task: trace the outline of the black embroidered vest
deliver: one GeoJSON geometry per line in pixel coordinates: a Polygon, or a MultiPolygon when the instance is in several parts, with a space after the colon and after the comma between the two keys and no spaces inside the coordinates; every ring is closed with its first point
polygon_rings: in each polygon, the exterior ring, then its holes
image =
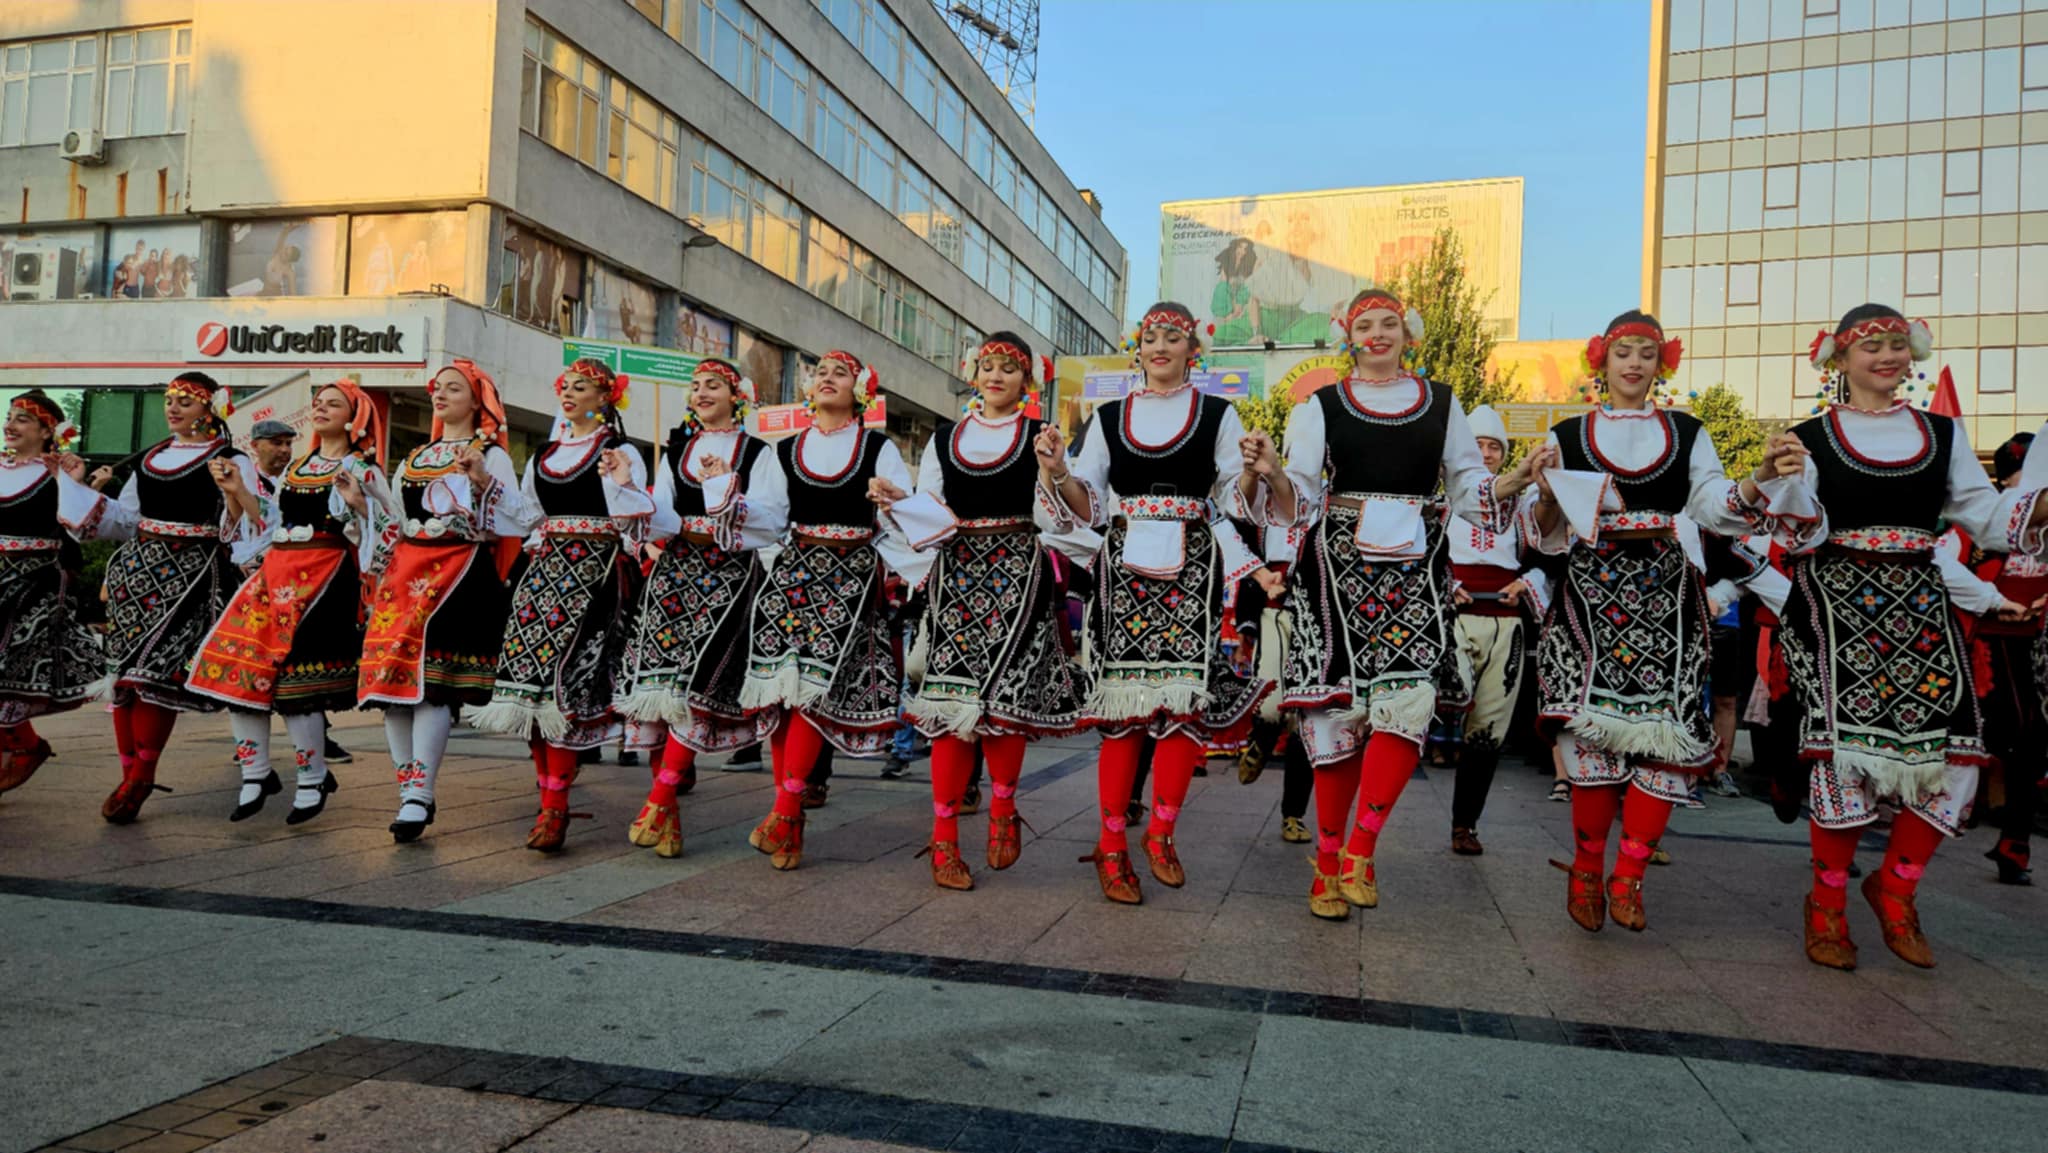
{"type": "Polygon", "coordinates": [[[1109,402],[1097,410],[1094,435],[1102,436],[1110,458],[1109,481],[1111,488],[1121,497],[1168,496],[1208,499],[1216,483],[1215,443],[1230,402],[1219,397],[1199,393],[1186,427],[1159,445],[1142,443],[1126,426],[1128,398],[1109,402]]]}
{"type": "MultiPolygon", "coordinates": [[[[705,504],[702,482],[686,472],[685,465],[693,455],[700,455],[693,446],[697,440],[687,422],[672,431],[663,458],[671,473],[673,484],[673,508],[680,516],[691,517],[705,515],[705,504]]],[[[742,433],[736,438],[737,458],[727,462],[737,477],[738,491],[746,491],[751,468],[762,451],[767,450],[768,442],[742,433]]]]}
{"type": "Polygon", "coordinates": [[[558,442],[551,442],[534,459],[535,492],[543,512],[550,517],[608,517],[610,513],[604,490],[602,464],[605,448],[601,441],[584,446],[571,446],[569,451],[558,455],[563,462],[574,460],[572,453],[580,447],[588,454],[574,464],[556,463],[558,442]]]}
{"type": "Polygon", "coordinates": [[[19,537],[66,540],[58,518],[58,483],[54,474],[46,470],[40,478],[21,492],[11,497],[0,497],[0,523],[5,526],[0,535],[19,537]]]}
{"type": "Polygon", "coordinates": [[[1435,492],[1441,478],[1443,452],[1451,406],[1456,402],[1449,387],[1426,381],[1413,409],[1395,414],[1378,414],[1353,403],[1342,382],[1319,389],[1314,398],[1323,414],[1326,444],[1326,468],[1331,493],[1373,493],[1426,498],[1435,492]]]}
{"type": "Polygon", "coordinates": [[[1834,411],[1802,422],[1791,429],[1808,449],[1817,473],[1819,502],[1826,511],[1829,532],[1878,527],[1912,528],[1936,533],[1947,498],[1950,460],[1954,442],[1954,422],[1949,418],[1909,408],[1904,410],[1918,425],[1925,439],[1922,451],[1904,462],[1882,463],[1859,456],[1842,435],[1834,411]]]}
{"type": "Polygon", "coordinates": [[[790,523],[794,526],[835,526],[872,529],[875,524],[875,508],[867,499],[868,481],[876,475],[877,463],[887,436],[864,427],[857,433],[860,439],[845,469],[828,476],[813,473],[801,466],[797,451],[808,431],[777,443],[777,457],[787,480],[790,523]]]}
{"type": "Polygon", "coordinates": [[[1689,461],[1703,425],[1689,414],[1659,410],[1652,419],[1662,421],[1666,434],[1666,449],[1657,459],[1641,469],[1629,471],[1603,459],[1592,441],[1597,411],[1558,422],[1552,429],[1561,450],[1561,466],[1568,470],[1603,472],[1613,477],[1625,510],[1632,513],[1655,512],[1673,515],[1683,512],[1691,494],[1689,461]]]}
{"type": "Polygon", "coordinates": [[[176,442],[167,439],[145,455],[137,471],[140,514],[143,518],[174,523],[214,526],[218,524],[225,509],[225,498],[215,482],[207,464],[215,458],[232,460],[244,455],[225,440],[217,442],[214,448],[181,467],[162,472],[151,466],[156,456],[176,442]]]}
{"type": "Polygon", "coordinates": [[[934,433],[947,506],[961,520],[992,518],[1030,517],[1032,513],[1039,468],[1032,446],[1043,424],[1029,418],[1019,418],[1013,428],[1016,439],[1007,452],[989,463],[969,463],[960,458],[955,437],[964,424],[942,420],[934,433]]]}
{"type": "Polygon", "coordinates": [[[346,466],[342,465],[323,475],[305,475],[301,470],[314,456],[310,454],[296,460],[276,482],[278,487],[276,495],[280,522],[286,529],[310,525],[316,534],[342,535],[343,522],[330,513],[330,495],[335,479],[346,466]]]}

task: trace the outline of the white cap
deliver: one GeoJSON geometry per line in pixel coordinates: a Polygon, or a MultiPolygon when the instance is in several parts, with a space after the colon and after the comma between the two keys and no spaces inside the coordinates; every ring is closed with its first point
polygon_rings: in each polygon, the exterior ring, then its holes
{"type": "Polygon", "coordinates": [[[1467,423],[1476,439],[1495,439],[1505,448],[1509,444],[1503,419],[1490,405],[1479,405],[1468,414],[1467,423]]]}

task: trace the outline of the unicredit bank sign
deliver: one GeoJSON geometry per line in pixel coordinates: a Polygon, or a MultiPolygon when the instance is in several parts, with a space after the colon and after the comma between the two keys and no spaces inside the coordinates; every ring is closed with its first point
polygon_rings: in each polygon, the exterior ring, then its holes
{"type": "Polygon", "coordinates": [[[198,324],[185,349],[185,361],[195,363],[369,363],[420,364],[426,360],[426,320],[420,317],[405,317],[389,323],[244,323],[207,320],[198,324]]]}

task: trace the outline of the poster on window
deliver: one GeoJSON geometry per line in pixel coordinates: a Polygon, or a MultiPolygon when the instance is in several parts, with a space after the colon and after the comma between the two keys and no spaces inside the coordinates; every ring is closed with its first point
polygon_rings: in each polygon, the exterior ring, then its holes
{"type": "Polygon", "coordinates": [[[80,299],[98,296],[100,267],[97,255],[97,229],[0,233],[0,301],[80,299]]]}
{"type": "Polygon", "coordinates": [[[783,400],[782,387],[786,349],[741,328],[737,333],[735,360],[744,375],[754,382],[759,402],[765,405],[783,400]]]}
{"type": "Polygon", "coordinates": [[[200,228],[198,223],[117,227],[110,230],[106,263],[106,296],[117,300],[183,298],[198,296],[201,275],[200,228]]]}
{"type": "Polygon", "coordinates": [[[678,347],[682,350],[704,356],[731,358],[733,354],[734,327],[730,321],[700,311],[687,304],[678,304],[676,312],[676,327],[678,347]]]}
{"type": "Polygon", "coordinates": [[[517,221],[507,219],[504,226],[499,297],[495,310],[516,320],[561,335],[567,322],[573,334],[574,317],[584,298],[584,259],[581,253],[538,235],[517,221]]]}
{"type": "Polygon", "coordinates": [[[462,211],[358,216],[351,217],[347,295],[382,296],[442,290],[458,295],[464,291],[467,217],[462,211]]]}
{"type": "Polygon", "coordinates": [[[592,261],[594,272],[589,294],[583,335],[591,339],[614,340],[636,345],[651,345],[655,344],[656,296],[653,288],[633,280],[608,265],[592,261]]]}
{"type": "Polygon", "coordinates": [[[342,289],[338,216],[318,218],[239,220],[227,224],[226,291],[229,297],[340,296],[342,289]]]}

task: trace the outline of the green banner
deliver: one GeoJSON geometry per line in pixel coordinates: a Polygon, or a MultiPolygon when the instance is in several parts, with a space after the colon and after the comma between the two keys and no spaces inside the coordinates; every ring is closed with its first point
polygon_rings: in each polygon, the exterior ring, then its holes
{"type": "Polygon", "coordinates": [[[669,349],[625,344],[618,342],[565,338],[563,342],[563,363],[565,367],[579,359],[592,359],[630,377],[666,383],[687,384],[692,377],[701,356],[669,349]]]}

